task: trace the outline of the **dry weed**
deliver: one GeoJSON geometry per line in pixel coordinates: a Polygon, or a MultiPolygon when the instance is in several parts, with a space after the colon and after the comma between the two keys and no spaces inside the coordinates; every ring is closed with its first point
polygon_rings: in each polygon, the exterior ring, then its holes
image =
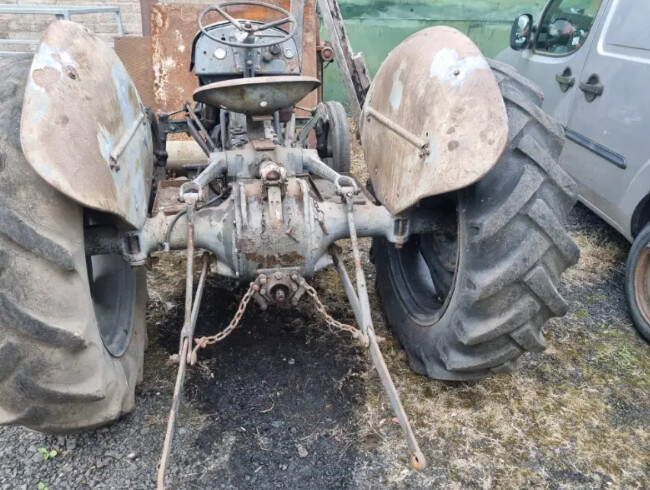
{"type": "Polygon", "coordinates": [[[602,281],[611,275],[613,271],[622,267],[622,263],[626,252],[619,243],[613,242],[608,235],[594,231],[593,233],[579,232],[572,232],[571,236],[580,249],[580,259],[577,265],[567,271],[562,279],[568,284],[578,284],[588,282],[602,281]]]}

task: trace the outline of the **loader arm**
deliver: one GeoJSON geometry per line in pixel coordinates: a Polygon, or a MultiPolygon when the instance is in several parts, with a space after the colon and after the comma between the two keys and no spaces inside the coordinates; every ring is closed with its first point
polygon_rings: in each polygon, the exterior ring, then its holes
{"type": "Polygon", "coordinates": [[[346,31],[338,0],[318,0],[318,5],[326,28],[330,36],[330,40],[341,76],[355,121],[359,123],[366,96],[371,84],[371,80],[368,72],[363,53],[354,53],[346,31]]]}

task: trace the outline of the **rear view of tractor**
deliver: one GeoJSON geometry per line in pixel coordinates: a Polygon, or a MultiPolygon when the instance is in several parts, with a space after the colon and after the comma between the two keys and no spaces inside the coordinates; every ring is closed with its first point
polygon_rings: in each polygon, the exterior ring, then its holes
{"type": "Polygon", "coordinates": [[[146,296],[145,268],[153,251],[187,250],[186,320],[180,330],[178,378],[158,480],[162,488],[186,369],[197,361],[202,347],[223,340],[237,327],[249,302],[264,308],[286,308],[313,300],[329,325],[347,331],[369,351],[409,444],[412,465],[419,470],[426,465],[379,349],[374,331],[358,239],[371,236],[377,288],[385,317],[417,373],[444,380],[472,380],[513,370],[525,352],[545,349],[542,327],[550,317],[563,315],[568,307],[556,289],[562,272],[577,261],[579,252],[564,230],[563,219],[577,197],[576,185],[557,165],[564,138],[561,128],[540,110],[540,91],[507,66],[487,60],[462,33],[445,27],[428,28],[409,37],[388,56],[370,85],[359,80],[360,60],[350,52],[336,1],[319,2],[350,97],[368,167],[368,183],[350,176],[350,134],[344,108],[334,101],[303,108],[299,102],[321,85],[320,79],[302,74],[304,3],[239,1],[210,6],[200,14],[190,59],[174,61],[190,66],[198,80],[192,99],[173,112],[155,114],[143,104],[128,73],[111,48],[76,23],[59,21],[47,28],[35,57],[2,61],[0,94],[0,422],[56,434],[105,425],[134,408],[134,390],[142,375],[146,334],[144,319],[146,296]],[[248,287],[238,312],[226,330],[195,340],[194,331],[208,269],[248,287]],[[358,325],[344,325],[329,316],[309,282],[319,269],[336,266],[358,325]],[[176,132],[192,139],[205,154],[183,168],[188,178],[167,180],[168,142],[176,132]],[[349,277],[335,242],[351,239],[355,284],[349,277]],[[193,258],[198,248],[206,252],[197,268],[193,258]],[[195,268],[200,270],[199,283],[193,284],[195,268]]]}

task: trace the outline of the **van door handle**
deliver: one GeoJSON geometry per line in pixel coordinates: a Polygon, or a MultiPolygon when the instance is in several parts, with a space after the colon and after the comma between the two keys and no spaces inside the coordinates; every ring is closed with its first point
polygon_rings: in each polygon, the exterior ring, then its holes
{"type": "Polygon", "coordinates": [[[604,87],[599,78],[598,74],[592,74],[586,82],[580,82],[580,89],[584,92],[587,102],[591,102],[604,93],[604,87]]]}
{"type": "Polygon", "coordinates": [[[571,68],[566,68],[562,74],[556,75],[556,80],[560,86],[561,92],[566,92],[575,85],[575,78],[572,74],[571,68]]]}

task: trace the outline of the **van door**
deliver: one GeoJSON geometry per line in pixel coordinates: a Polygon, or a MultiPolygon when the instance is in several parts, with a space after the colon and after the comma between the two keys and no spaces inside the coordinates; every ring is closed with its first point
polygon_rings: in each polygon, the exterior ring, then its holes
{"type": "Polygon", "coordinates": [[[517,66],[518,70],[541,87],[545,96],[542,108],[563,126],[568,122],[571,104],[576,93],[583,66],[594,37],[589,34],[596,28],[600,19],[601,3],[603,7],[609,0],[551,0],[546,7],[537,28],[532,48],[523,51],[517,66]]]}
{"type": "Polygon", "coordinates": [[[580,79],[576,81],[576,94],[567,127],[567,142],[562,158],[562,165],[579,184],[581,199],[629,239],[631,239],[631,218],[637,203],[650,191],[650,88],[650,1],[626,0],[612,0],[597,41],[592,44],[580,79]]]}

